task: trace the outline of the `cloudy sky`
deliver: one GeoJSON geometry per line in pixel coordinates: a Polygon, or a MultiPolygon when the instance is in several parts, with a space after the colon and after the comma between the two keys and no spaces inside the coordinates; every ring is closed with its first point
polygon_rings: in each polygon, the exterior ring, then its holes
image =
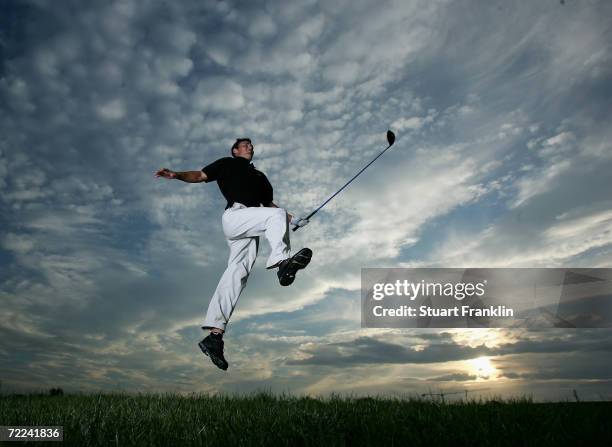
{"type": "Polygon", "coordinates": [[[612,3],[605,1],[361,1],[151,1],[5,0],[0,3],[0,287],[0,378],[3,390],[62,387],[66,390],[245,392],[264,389],[301,394],[412,394],[441,391],[510,396],[529,394],[538,399],[568,399],[575,388],[583,398],[612,398],[612,330],[367,330],[360,327],[360,268],[367,267],[612,267],[612,128],[609,124],[612,101],[612,3]],[[265,244],[225,335],[229,371],[220,371],[197,349],[204,314],[229,252],[219,224],[225,203],[215,184],[190,184],[153,178],[156,169],[197,170],[228,153],[235,137],[250,136],[255,144],[255,164],[274,184],[276,203],[299,215],[311,211],[384,147],[388,127],[397,133],[396,145],[291,240],[294,249],[307,245],[315,251],[312,263],[290,288],[281,288],[263,263],[269,251],[265,244]]]}

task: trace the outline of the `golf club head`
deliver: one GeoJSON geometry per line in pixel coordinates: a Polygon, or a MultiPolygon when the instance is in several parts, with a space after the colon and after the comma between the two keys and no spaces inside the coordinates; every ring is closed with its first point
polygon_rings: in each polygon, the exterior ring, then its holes
{"type": "Polygon", "coordinates": [[[387,138],[389,145],[389,147],[394,144],[395,140],[395,134],[390,130],[388,130],[387,133],[387,138]]]}

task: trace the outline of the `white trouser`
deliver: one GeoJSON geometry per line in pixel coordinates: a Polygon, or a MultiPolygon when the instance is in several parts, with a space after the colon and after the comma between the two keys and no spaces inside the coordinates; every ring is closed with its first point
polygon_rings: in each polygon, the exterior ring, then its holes
{"type": "Polygon", "coordinates": [[[290,257],[290,250],[288,224],[286,211],[281,208],[259,207],[247,207],[235,202],[232,207],[226,210],[222,217],[222,226],[230,251],[227,268],[220,279],[218,285],[210,302],[202,329],[215,328],[225,329],[247,280],[256,258],[259,244],[259,236],[265,235],[271,247],[271,252],[266,264],[267,269],[281,261],[290,257]]]}

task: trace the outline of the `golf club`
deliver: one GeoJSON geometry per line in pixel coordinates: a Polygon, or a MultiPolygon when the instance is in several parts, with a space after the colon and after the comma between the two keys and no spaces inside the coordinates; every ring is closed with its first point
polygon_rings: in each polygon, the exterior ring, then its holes
{"type": "MultiPolygon", "coordinates": [[[[364,167],[360,171],[341,187],[341,188],[307,216],[304,219],[308,220],[318,212],[322,208],[345,188],[367,168],[382,155],[386,151],[394,144],[395,140],[395,134],[390,130],[388,130],[386,135],[388,143],[388,146],[379,154],[364,167]]],[[[293,231],[295,232],[300,226],[294,226],[293,231]]]]}

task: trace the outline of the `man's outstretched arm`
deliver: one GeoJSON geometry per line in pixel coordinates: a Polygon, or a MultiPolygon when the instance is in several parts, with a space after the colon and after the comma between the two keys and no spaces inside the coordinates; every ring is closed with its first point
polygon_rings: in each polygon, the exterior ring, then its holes
{"type": "Polygon", "coordinates": [[[185,182],[192,183],[198,183],[203,182],[207,180],[206,174],[202,171],[190,171],[178,172],[172,171],[166,168],[162,168],[156,172],[155,177],[162,177],[168,179],[177,179],[185,182]]]}

